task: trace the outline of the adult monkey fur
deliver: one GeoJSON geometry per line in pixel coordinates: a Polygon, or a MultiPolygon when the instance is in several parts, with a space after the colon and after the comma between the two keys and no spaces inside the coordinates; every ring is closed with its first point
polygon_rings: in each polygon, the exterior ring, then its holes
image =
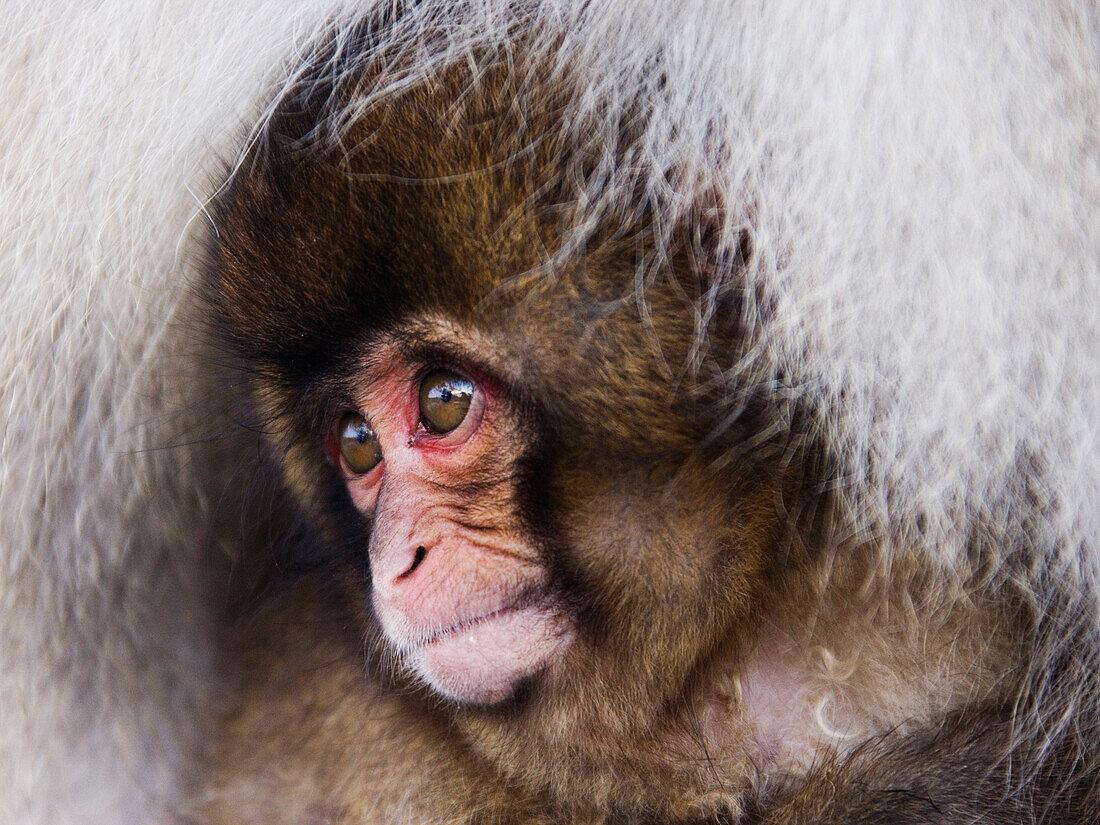
{"type": "Polygon", "coordinates": [[[853,8],[841,2],[605,7],[424,3],[402,10],[320,4],[5,10],[3,63],[3,383],[0,728],[0,817],[9,822],[701,821],[788,822],[1086,822],[1097,819],[1097,480],[1097,270],[1100,253],[1097,15],[1089,3],[853,8]],[[402,667],[371,617],[366,534],[347,540],[356,511],[323,453],[358,370],[397,348],[396,361],[478,355],[507,400],[521,456],[500,512],[541,552],[573,642],[501,704],[456,706],[402,667]],[[203,325],[232,348],[210,353],[203,325]]]}

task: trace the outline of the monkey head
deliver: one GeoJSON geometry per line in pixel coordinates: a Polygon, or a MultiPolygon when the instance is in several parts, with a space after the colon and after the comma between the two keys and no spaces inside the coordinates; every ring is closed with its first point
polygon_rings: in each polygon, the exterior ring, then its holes
{"type": "Polygon", "coordinates": [[[533,741],[590,751],[593,762],[625,752],[624,741],[643,741],[671,705],[691,705],[692,679],[730,638],[730,627],[749,613],[780,530],[777,509],[784,471],[766,447],[778,439],[756,430],[750,403],[736,425],[722,424],[728,367],[741,350],[730,345],[723,361],[698,349],[711,324],[737,325],[735,305],[700,325],[696,310],[705,285],[687,242],[659,257],[650,214],[602,215],[581,243],[575,240],[591,216],[568,173],[584,174],[592,146],[559,144],[561,110],[539,104],[550,119],[526,117],[511,102],[521,94],[507,74],[463,97],[471,79],[458,69],[356,117],[336,138],[317,138],[320,104],[304,93],[284,103],[213,208],[217,230],[210,241],[208,295],[221,333],[242,361],[284,475],[319,532],[344,550],[343,567],[365,564],[361,593],[385,639],[383,660],[397,662],[397,673],[451,701],[470,732],[488,751],[527,750],[533,741]],[[721,466],[731,440],[754,437],[759,447],[732,473],[721,466]]]}

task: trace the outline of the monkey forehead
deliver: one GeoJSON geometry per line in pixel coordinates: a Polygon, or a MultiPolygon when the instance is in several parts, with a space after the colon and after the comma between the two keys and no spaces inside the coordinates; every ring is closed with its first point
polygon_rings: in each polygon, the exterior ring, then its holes
{"type": "MultiPolygon", "coordinates": [[[[284,100],[211,208],[215,229],[209,239],[212,302],[242,342],[260,357],[311,346],[317,338],[325,346],[358,325],[383,326],[412,307],[477,317],[490,302],[495,318],[527,300],[529,292],[558,288],[562,295],[586,293],[592,306],[584,312],[603,312],[600,301],[620,301],[636,289],[634,267],[655,234],[595,220],[596,212],[583,206],[592,198],[579,190],[593,171],[585,168],[609,150],[595,138],[563,144],[568,118],[560,101],[534,100],[504,65],[474,69],[462,64],[362,111],[355,110],[356,96],[369,77],[318,100],[310,86],[284,100]],[[333,110],[356,112],[349,125],[332,137],[333,110]],[[600,266],[611,246],[624,265],[600,266]],[[576,241],[598,224],[604,240],[576,241]]],[[[629,190],[616,199],[616,213],[641,214],[637,193],[629,190]]],[[[558,79],[543,97],[567,95],[565,79],[558,79]]]]}
{"type": "Polygon", "coordinates": [[[392,377],[395,363],[415,370],[418,366],[435,365],[470,370],[485,364],[492,364],[492,376],[470,375],[480,381],[495,379],[511,384],[518,382],[523,375],[523,361],[515,347],[509,346],[507,337],[491,333],[481,326],[457,321],[453,316],[439,312],[412,312],[399,322],[383,329],[369,331],[359,342],[360,358],[357,367],[364,387],[392,377]]]}

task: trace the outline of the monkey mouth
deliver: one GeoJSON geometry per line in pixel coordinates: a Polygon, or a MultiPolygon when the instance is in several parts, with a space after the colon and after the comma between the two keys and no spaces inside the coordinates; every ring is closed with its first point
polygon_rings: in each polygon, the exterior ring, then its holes
{"type": "Polygon", "coordinates": [[[434,631],[413,642],[409,647],[418,648],[433,645],[451,636],[475,630],[480,626],[500,619],[513,612],[542,607],[549,608],[548,595],[543,588],[532,588],[526,590],[497,608],[474,617],[460,620],[446,628],[434,631]]]}
{"type": "Polygon", "coordinates": [[[475,705],[494,704],[510,697],[519,683],[544,669],[567,644],[568,634],[559,611],[554,610],[546,592],[535,590],[526,592],[495,609],[474,618],[461,620],[447,628],[425,637],[407,649],[407,661],[418,675],[439,693],[457,702],[475,705]]]}

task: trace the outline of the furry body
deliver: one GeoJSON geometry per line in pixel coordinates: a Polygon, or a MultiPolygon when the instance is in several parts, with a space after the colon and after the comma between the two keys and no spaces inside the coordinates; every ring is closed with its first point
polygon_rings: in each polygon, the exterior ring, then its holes
{"type": "MultiPolygon", "coordinates": [[[[887,594],[851,621],[875,628],[847,651],[835,636],[810,637],[814,656],[738,655],[758,725],[796,746],[769,774],[731,768],[708,790],[727,811],[739,811],[743,781],[772,795],[775,821],[828,821],[845,802],[844,770],[871,776],[885,733],[921,726],[987,695],[1016,704],[1004,716],[1001,798],[1022,799],[1029,783],[1040,788],[1054,819],[1095,814],[1097,607],[1100,460],[1094,444],[1100,407],[1094,356],[1100,349],[1100,172],[1097,14],[1087,3],[909,10],[787,3],[614,10],[459,8],[427,3],[381,30],[378,50],[401,54],[371,92],[342,113],[349,123],[425,77],[472,60],[524,30],[530,54],[555,55],[584,81],[564,103],[594,145],[616,145],[630,106],[646,107],[626,155],[598,157],[583,179],[592,215],[629,211],[645,193],[658,248],[702,204],[722,205],[701,248],[721,262],[750,238],[753,261],[735,286],[754,303],[749,341],[726,377],[729,426],[761,395],[779,425],[797,414],[827,451],[836,514],[814,559],[838,555],[837,582],[819,565],[803,585],[887,594]],[[988,630],[1002,611],[1010,631],[967,635],[960,620],[972,608],[988,630]],[[854,762],[812,769],[818,743],[854,762]],[[914,667],[907,660],[930,641],[937,654],[914,667]],[[838,689],[869,656],[853,690],[838,689]],[[805,792],[784,773],[812,776],[805,792]],[[804,697],[786,708],[771,693],[804,697]],[[997,692],[1002,675],[1020,688],[997,692]]],[[[278,624],[226,640],[224,604],[263,553],[293,552],[301,526],[268,513],[267,488],[239,490],[268,461],[253,441],[208,425],[209,405],[235,401],[212,382],[190,288],[205,204],[280,88],[291,86],[323,31],[348,44],[363,9],[274,4],[206,10],[21,10],[5,20],[2,232],[2,501],[0,747],[5,765],[0,814],[8,822],[168,820],[183,813],[351,821],[438,821],[547,811],[520,791],[538,784],[518,768],[505,791],[483,749],[477,757],[423,697],[392,695],[344,656],[356,639],[281,631],[281,627],[342,626],[307,591],[279,601],[278,624]],[[303,731],[292,747],[280,736],[292,723],[303,731]],[[204,783],[209,763],[223,766],[213,785],[204,783]]],[[[918,755],[963,752],[986,722],[966,717],[909,740],[918,755]]],[[[707,336],[725,268],[697,301],[698,349],[668,366],[672,376],[722,343],[707,336]]],[[[606,813],[617,803],[598,779],[560,785],[606,813]]],[[[655,808],[645,791],[666,779],[660,756],[631,803],[655,808]]],[[[1044,815],[1016,801],[1002,805],[1002,822],[1044,815]]],[[[983,807],[965,794],[985,777],[962,775],[953,799],[983,807]]],[[[706,805],[682,799],[691,816],[706,805]]]]}

